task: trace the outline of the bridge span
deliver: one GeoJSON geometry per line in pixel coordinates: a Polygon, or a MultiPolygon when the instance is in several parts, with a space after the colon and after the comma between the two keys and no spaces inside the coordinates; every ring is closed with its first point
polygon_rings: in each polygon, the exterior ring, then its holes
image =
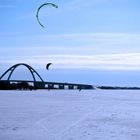
{"type": "Polygon", "coordinates": [[[80,90],[85,89],[94,89],[94,87],[92,85],[84,84],[68,83],[64,82],[66,83],[58,82],[45,82],[37,72],[37,71],[30,66],[26,64],[22,63],[18,63],[20,64],[17,64],[11,67],[6,71],[4,72],[0,78],[0,89],[5,90],[12,90],[17,89],[24,90],[31,89],[29,90],[36,89],[76,89],[80,90]],[[33,78],[33,80],[32,81],[26,80],[12,80],[10,79],[15,69],[19,66],[21,66],[21,65],[25,66],[30,72],[33,78]],[[3,78],[9,73],[7,80],[3,80],[3,78]],[[41,81],[37,81],[36,79],[36,75],[40,80],[41,81]]]}
{"type": "Polygon", "coordinates": [[[0,89],[9,89],[7,90],[12,89],[10,90],[15,89],[22,89],[20,90],[24,89],[22,90],[31,89],[29,90],[36,89],[49,89],[47,90],[54,89],[76,89],[74,90],[78,89],[76,90],[90,89],[94,89],[92,85],[83,84],[69,83],[53,82],[47,82],[37,81],[33,81],[17,80],[0,80],[0,89]]]}

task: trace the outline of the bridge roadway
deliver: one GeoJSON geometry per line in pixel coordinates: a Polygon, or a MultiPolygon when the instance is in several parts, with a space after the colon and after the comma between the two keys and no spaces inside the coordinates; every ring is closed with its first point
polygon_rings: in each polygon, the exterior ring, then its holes
{"type": "Polygon", "coordinates": [[[21,89],[27,88],[28,89],[30,87],[32,87],[32,89],[76,89],[80,90],[85,89],[93,89],[95,88],[91,85],[85,84],[67,83],[57,82],[47,82],[37,81],[33,81],[17,80],[0,80],[0,90],[2,86],[2,89],[4,85],[6,87],[10,86],[10,87],[14,86],[16,90],[18,84],[18,88],[20,86],[21,89]]]}

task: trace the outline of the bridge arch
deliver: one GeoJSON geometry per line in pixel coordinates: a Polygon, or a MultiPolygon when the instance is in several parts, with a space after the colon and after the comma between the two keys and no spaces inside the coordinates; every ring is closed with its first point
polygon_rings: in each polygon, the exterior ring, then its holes
{"type": "Polygon", "coordinates": [[[16,68],[22,65],[23,66],[27,67],[27,68],[30,72],[33,78],[34,82],[36,82],[35,73],[37,75],[42,82],[44,82],[40,75],[38,74],[36,70],[31,67],[30,65],[23,63],[18,63],[20,64],[16,64],[14,65],[4,72],[0,78],[0,81],[9,71],[10,73],[7,79],[7,80],[11,80],[10,79],[13,73],[16,68]]]}

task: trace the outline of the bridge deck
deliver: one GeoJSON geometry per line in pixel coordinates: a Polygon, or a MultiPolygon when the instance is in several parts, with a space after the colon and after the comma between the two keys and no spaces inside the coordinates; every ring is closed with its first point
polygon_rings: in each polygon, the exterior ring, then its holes
{"type": "Polygon", "coordinates": [[[24,88],[24,85],[26,89],[27,85],[29,86],[29,83],[32,84],[33,88],[36,89],[80,89],[78,90],[83,89],[94,89],[92,85],[85,84],[69,83],[64,82],[66,83],[60,82],[47,82],[37,81],[33,81],[17,80],[0,80],[0,88],[2,85],[3,84],[7,86],[8,86],[9,83],[9,86],[14,84],[19,86],[23,86],[24,88]]]}

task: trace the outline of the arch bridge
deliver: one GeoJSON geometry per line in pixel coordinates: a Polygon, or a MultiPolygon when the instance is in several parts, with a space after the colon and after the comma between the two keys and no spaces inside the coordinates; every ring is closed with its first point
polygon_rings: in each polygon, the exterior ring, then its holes
{"type": "Polygon", "coordinates": [[[80,89],[78,90],[85,89],[93,89],[93,86],[91,85],[81,84],[67,83],[51,82],[45,82],[35,69],[34,69],[29,65],[24,63],[20,63],[15,65],[14,65],[7,70],[1,75],[0,80],[0,89],[24,89],[22,90],[27,89],[80,89]],[[32,81],[26,80],[11,80],[11,77],[17,67],[19,67],[20,66],[24,66],[28,69],[31,74],[33,79],[32,81]],[[2,79],[7,75],[8,75],[8,78],[5,80],[2,79]],[[37,76],[39,79],[38,81],[36,78],[37,76]]]}

